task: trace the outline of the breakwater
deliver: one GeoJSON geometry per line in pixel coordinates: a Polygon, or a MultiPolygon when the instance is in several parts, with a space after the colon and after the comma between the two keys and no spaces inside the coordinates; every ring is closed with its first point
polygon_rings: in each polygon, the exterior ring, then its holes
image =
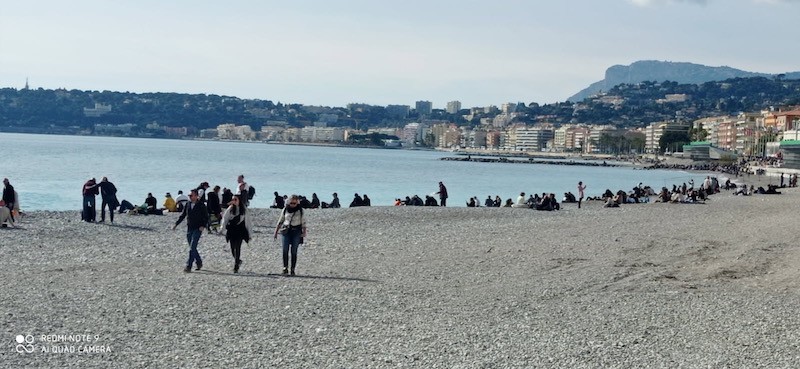
{"type": "Polygon", "coordinates": [[[619,167],[619,164],[610,164],[605,161],[600,162],[588,161],[562,160],[543,159],[529,158],[525,159],[519,158],[495,157],[474,157],[468,156],[466,157],[460,156],[458,157],[443,157],[439,160],[452,161],[466,161],[488,163],[501,163],[524,164],[536,164],[559,165],[595,166],[596,167],[619,167]]]}

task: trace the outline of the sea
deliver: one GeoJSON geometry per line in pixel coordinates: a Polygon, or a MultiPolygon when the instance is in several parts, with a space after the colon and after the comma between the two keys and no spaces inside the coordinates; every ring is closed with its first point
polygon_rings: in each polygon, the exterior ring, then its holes
{"type": "Polygon", "coordinates": [[[48,210],[80,210],[83,184],[90,178],[100,179],[105,176],[118,187],[118,198],[139,205],[151,193],[162,203],[167,191],[176,197],[178,190],[188,191],[203,182],[235,189],[237,176],[243,173],[247,182],[256,188],[256,195],[250,205],[254,207],[269,207],[273,202],[273,192],[311,196],[315,192],[322,202],[329,202],[336,191],[343,206],[347,206],[356,193],[369,195],[373,206],[391,206],[396,198],[418,195],[424,199],[426,194],[437,197],[438,183],[443,181],[449,193],[448,206],[465,206],[469,198],[476,196],[483,202],[488,196],[515,199],[521,193],[555,193],[559,199],[568,191],[575,193],[578,180],[585,182],[587,196],[599,195],[607,189],[628,191],[641,182],[657,189],[694,180],[698,184],[706,177],[703,173],[661,170],[638,170],[628,166],[608,167],[569,165],[491,163],[439,160],[456,153],[421,150],[357,148],[239,142],[79,136],[0,133],[0,177],[8,178],[19,194],[21,209],[25,211],[48,210]]]}

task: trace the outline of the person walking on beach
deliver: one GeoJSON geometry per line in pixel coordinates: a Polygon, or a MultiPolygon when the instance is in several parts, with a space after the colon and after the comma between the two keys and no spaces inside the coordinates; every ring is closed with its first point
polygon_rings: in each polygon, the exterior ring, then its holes
{"type": "Polygon", "coordinates": [[[583,181],[579,181],[577,186],[578,198],[578,208],[581,208],[582,201],[584,197],[585,194],[584,191],[586,188],[585,184],[584,186],[582,182],[583,181]]]}
{"type": "Polygon", "coordinates": [[[188,260],[184,272],[189,273],[193,263],[196,263],[196,270],[201,270],[203,263],[197,248],[200,238],[208,222],[209,215],[205,205],[199,199],[198,191],[196,189],[190,191],[189,202],[184,208],[182,213],[172,228],[174,230],[187,217],[187,241],[190,247],[188,260]]]}
{"type": "Polygon", "coordinates": [[[14,220],[13,213],[14,207],[17,201],[16,197],[16,193],[14,187],[10,183],[8,178],[4,178],[3,182],[4,186],[2,195],[2,199],[5,203],[5,207],[7,207],[12,221],[14,220]]]}
{"type": "Polygon", "coordinates": [[[234,265],[233,272],[238,274],[241,263],[241,246],[243,241],[249,243],[251,230],[250,229],[250,222],[246,217],[246,207],[241,204],[240,196],[234,196],[231,200],[222,218],[221,228],[225,234],[226,239],[230,245],[232,255],[234,259],[234,265]]]}
{"type": "Polygon", "coordinates": [[[439,183],[439,191],[436,193],[439,194],[440,202],[440,206],[445,207],[446,207],[446,201],[448,197],[447,189],[441,180],[439,183]]]}
{"type": "Polygon", "coordinates": [[[292,195],[289,200],[287,205],[282,211],[274,232],[274,239],[277,239],[279,233],[282,233],[283,269],[282,274],[294,276],[297,258],[298,247],[307,234],[306,222],[303,214],[303,210],[299,203],[299,195],[292,195]],[[289,256],[291,250],[291,269],[289,269],[289,256]]]}
{"type": "Polygon", "coordinates": [[[83,205],[82,220],[88,222],[94,222],[96,218],[96,196],[98,192],[97,184],[95,178],[91,178],[84,184],[83,189],[83,205]]]}

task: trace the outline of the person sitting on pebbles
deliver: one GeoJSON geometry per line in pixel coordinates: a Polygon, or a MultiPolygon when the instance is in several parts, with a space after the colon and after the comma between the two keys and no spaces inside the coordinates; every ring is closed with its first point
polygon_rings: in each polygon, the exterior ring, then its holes
{"type": "Polygon", "coordinates": [[[9,226],[16,227],[13,219],[11,216],[11,210],[6,207],[6,202],[0,199],[0,226],[4,228],[9,226]]]}

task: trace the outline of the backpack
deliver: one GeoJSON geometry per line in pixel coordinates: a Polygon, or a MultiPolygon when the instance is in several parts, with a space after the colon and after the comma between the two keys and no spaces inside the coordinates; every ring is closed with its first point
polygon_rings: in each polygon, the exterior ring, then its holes
{"type": "Polygon", "coordinates": [[[252,200],[254,197],[256,193],[256,189],[252,186],[250,186],[248,192],[248,200],[252,200]]]}

